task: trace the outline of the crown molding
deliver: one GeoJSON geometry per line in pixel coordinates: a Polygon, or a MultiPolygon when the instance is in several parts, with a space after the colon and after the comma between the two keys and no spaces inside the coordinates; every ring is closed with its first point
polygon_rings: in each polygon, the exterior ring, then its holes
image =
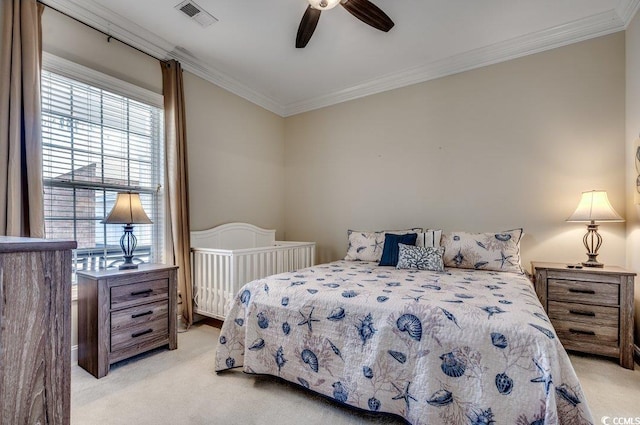
{"type": "Polygon", "coordinates": [[[636,14],[640,6],[640,0],[620,0],[620,4],[616,8],[616,12],[621,20],[624,22],[625,30],[633,18],[636,14]]]}
{"type": "Polygon", "coordinates": [[[177,49],[166,54],[166,59],[174,59],[180,62],[183,69],[188,71],[199,77],[204,79],[242,98],[284,118],[286,112],[279,102],[241,83],[237,80],[218,70],[204,63],[181,49],[177,49]]]}
{"type": "MultiPolygon", "coordinates": [[[[574,43],[624,30],[625,24],[616,11],[611,10],[603,13],[545,30],[533,33],[458,54],[443,59],[371,80],[358,85],[318,97],[286,105],[286,116],[289,116],[368,96],[374,94],[432,80],[450,75],[552,49],[574,43]]],[[[640,0],[630,0],[629,3],[638,3],[640,0]]]]}
{"type": "Polygon", "coordinates": [[[39,0],[42,2],[130,45],[160,59],[175,59],[181,62],[184,69],[216,85],[280,116],[286,117],[387,91],[486,66],[624,30],[640,8],[640,0],[621,0],[615,9],[552,28],[518,37],[491,45],[450,56],[450,57],[387,75],[317,97],[287,104],[283,104],[272,97],[267,96],[200,60],[178,47],[139,26],[133,22],[91,1],[69,0],[39,0]]]}

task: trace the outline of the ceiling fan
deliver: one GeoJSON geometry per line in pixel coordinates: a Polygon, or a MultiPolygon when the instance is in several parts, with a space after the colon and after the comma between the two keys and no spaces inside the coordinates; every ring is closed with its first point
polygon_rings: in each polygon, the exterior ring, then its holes
{"type": "Polygon", "coordinates": [[[331,9],[340,4],[351,14],[365,23],[379,30],[387,32],[394,26],[394,23],[383,11],[368,0],[307,0],[309,4],[303,16],[298,29],[296,40],[296,48],[304,48],[309,41],[316,27],[322,11],[331,9]]]}

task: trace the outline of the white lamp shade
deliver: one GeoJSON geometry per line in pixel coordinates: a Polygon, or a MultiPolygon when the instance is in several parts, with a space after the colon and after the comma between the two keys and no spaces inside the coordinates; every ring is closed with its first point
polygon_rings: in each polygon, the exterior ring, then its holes
{"type": "Polygon", "coordinates": [[[127,192],[123,193],[118,193],[114,207],[106,218],[101,222],[109,224],[151,224],[152,222],[147,215],[144,210],[138,193],[132,193],[127,192]]]}
{"type": "Polygon", "coordinates": [[[566,221],[571,222],[589,222],[594,221],[621,222],[625,221],[612,207],[608,199],[606,191],[601,191],[594,190],[583,192],[578,206],[575,211],[566,221]]]}

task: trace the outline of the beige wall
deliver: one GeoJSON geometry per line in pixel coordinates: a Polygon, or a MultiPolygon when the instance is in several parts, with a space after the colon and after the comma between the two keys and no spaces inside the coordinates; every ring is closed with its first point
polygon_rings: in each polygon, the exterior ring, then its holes
{"type": "Polygon", "coordinates": [[[189,73],[184,73],[186,103],[190,190],[190,214],[192,230],[203,230],[222,224],[236,221],[247,222],[264,228],[277,229],[276,237],[284,238],[284,119],[266,110],[189,73]]]}
{"type": "Polygon", "coordinates": [[[147,55],[141,53],[113,39],[107,43],[107,36],[45,6],[42,20],[43,44],[43,50],[50,53],[155,92],[162,93],[162,79],[160,67],[157,60],[147,55]]]}
{"type": "MultiPolygon", "coordinates": [[[[346,229],[390,229],[420,226],[449,230],[490,231],[524,226],[526,233],[522,243],[523,265],[533,260],[572,262],[587,260],[582,242],[585,224],[564,222],[576,207],[582,190],[606,189],[613,206],[623,214],[625,209],[624,166],[625,54],[624,33],[619,33],[507,62],[379,94],[285,119],[285,163],[286,171],[285,218],[287,239],[316,241],[319,262],[343,258],[347,246],[346,229]]],[[[601,225],[604,242],[599,259],[607,264],[625,265],[625,227],[622,223],[601,225]]]]}
{"type": "MultiPolygon", "coordinates": [[[[627,174],[626,178],[627,198],[626,210],[627,226],[627,267],[640,274],[640,196],[637,191],[635,183],[638,175],[635,164],[635,155],[636,149],[640,144],[640,17],[637,13],[626,31],[626,166],[627,174]]],[[[635,290],[635,339],[637,345],[640,340],[640,277],[636,277],[635,290]]]]}

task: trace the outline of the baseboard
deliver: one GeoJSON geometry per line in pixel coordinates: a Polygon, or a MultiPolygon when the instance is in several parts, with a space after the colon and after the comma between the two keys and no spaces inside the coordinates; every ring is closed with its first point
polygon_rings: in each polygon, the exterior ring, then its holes
{"type": "Polygon", "coordinates": [[[207,320],[209,317],[194,312],[193,315],[193,322],[196,323],[205,320],[207,320]]]}
{"type": "Polygon", "coordinates": [[[71,347],[71,363],[72,365],[77,363],[78,361],[78,345],[75,345],[71,347]]]}
{"type": "Polygon", "coordinates": [[[639,364],[640,366],[640,348],[639,346],[634,344],[634,356],[635,362],[639,364]]]}
{"type": "Polygon", "coordinates": [[[218,319],[212,318],[205,318],[200,322],[206,325],[211,326],[216,328],[221,329],[223,322],[223,321],[218,319]]]}

